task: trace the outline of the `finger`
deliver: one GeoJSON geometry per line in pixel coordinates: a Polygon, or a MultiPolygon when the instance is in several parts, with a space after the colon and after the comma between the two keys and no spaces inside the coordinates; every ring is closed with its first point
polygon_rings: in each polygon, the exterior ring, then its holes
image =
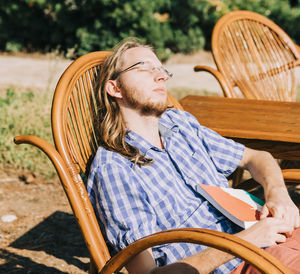
{"type": "Polygon", "coordinates": [[[299,227],[300,225],[300,218],[299,213],[295,218],[295,228],[299,227]]]}
{"type": "Polygon", "coordinates": [[[274,232],[279,234],[282,233],[292,233],[294,229],[294,226],[291,224],[282,219],[279,219],[274,217],[272,218],[273,222],[272,228],[274,229],[274,232]]]}
{"type": "Polygon", "coordinates": [[[298,212],[296,212],[292,209],[288,210],[286,210],[288,211],[283,214],[283,220],[284,220],[295,228],[299,226],[299,223],[300,221],[298,212]]]}
{"type": "Polygon", "coordinates": [[[285,213],[287,214],[282,214],[282,219],[289,224],[294,228],[295,220],[294,215],[290,213],[285,213]]]}
{"type": "Polygon", "coordinates": [[[294,229],[298,227],[299,227],[300,223],[299,215],[295,214],[290,217],[291,218],[290,222],[294,229]]]}
{"type": "Polygon", "coordinates": [[[274,208],[269,208],[270,212],[271,212],[273,217],[277,219],[281,219],[285,220],[285,215],[283,210],[281,209],[283,208],[277,207],[272,207],[274,208]]]}
{"type": "Polygon", "coordinates": [[[284,234],[287,238],[291,237],[294,229],[294,225],[292,223],[288,223],[292,226],[291,227],[287,229],[290,231],[286,231],[284,234]]]}
{"type": "Polygon", "coordinates": [[[279,235],[285,235],[286,239],[287,238],[291,237],[294,230],[293,226],[290,226],[288,225],[284,228],[279,229],[279,231],[277,231],[281,234],[279,235]]]}
{"type": "Polygon", "coordinates": [[[266,218],[269,214],[269,210],[267,206],[266,207],[266,203],[262,208],[260,214],[260,219],[262,219],[266,218]]]}
{"type": "Polygon", "coordinates": [[[294,212],[292,214],[293,218],[293,222],[294,228],[296,228],[300,226],[300,219],[299,210],[296,206],[295,208],[292,208],[294,209],[290,211],[294,212]]]}
{"type": "Polygon", "coordinates": [[[287,237],[283,234],[277,234],[276,239],[276,241],[275,239],[276,243],[281,243],[286,242],[287,237]]]}
{"type": "Polygon", "coordinates": [[[290,238],[292,236],[292,232],[288,232],[284,233],[284,234],[286,238],[290,238]]]}
{"type": "Polygon", "coordinates": [[[290,220],[291,226],[292,224],[294,228],[296,228],[300,226],[300,218],[298,214],[294,214],[290,216],[290,220]]]}

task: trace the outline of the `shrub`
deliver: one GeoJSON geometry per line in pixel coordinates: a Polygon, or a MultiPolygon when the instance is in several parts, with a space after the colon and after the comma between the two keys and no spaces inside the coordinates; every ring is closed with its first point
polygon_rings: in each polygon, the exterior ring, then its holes
{"type": "Polygon", "coordinates": [[[56,50],[66,53],[74,52],[74,57],[95,50],[106,50],[110,49],[123,38],[130,36],[137,36],[146,42],[154,45],[162,59],[167,59],[172,52],[182,52],[186,53],[205,48],[209,50],[212,30],[217,20],[223,15],[232,10],[251,10],[265,15],[282,27],[296,42],[300,43],[300,29],[295,27],[300,16],[300,6],[297,0],[206,0],[122,0],[5,0],[0,7],[0,50],[13,51],[25,50],[46,52],[56,50]]]}

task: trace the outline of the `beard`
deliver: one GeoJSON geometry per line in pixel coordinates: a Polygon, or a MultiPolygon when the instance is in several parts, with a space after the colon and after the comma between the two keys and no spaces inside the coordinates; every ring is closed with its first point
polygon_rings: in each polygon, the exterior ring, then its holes
{"type": "Polygon", "coordinates": [[[123,83],[120,80],[120,87],[123,91],[123,97],[128,106],[132,108],[137,109],[141,115],[150,116],[160,117],[166,110],[168,105],[167,104],[167,97],[163,100],[155,102],[151,101],[151,98],[148,98],[142,95],[138,95],[138,91],[134,88],[124,87],[123,83]]]}

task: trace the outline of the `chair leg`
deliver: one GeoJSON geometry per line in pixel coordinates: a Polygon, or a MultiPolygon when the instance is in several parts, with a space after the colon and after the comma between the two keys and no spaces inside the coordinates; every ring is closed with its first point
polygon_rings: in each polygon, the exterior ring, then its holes
{"type": "Polygon", "coordinates": [[[90,259],[89,274],[97,274],[98,272],[98,270],[95,263],[94,262],[92,258],[90,259]]]}
{"type": "Polygon", "coordinates": [[[290,160],[280,160],[279,163],[279,167],[280,165],[281,169],[299,169],[300,167],[300,161],[290,160]]]}
{"type": "Polygon", "coordinates": [[[243,171],[244,173],[243,169],[239,168],[237,168],[237,170],[233,173],[232,178],[232,187],[235,188],[241,183],[243,175],[243,171]]]}

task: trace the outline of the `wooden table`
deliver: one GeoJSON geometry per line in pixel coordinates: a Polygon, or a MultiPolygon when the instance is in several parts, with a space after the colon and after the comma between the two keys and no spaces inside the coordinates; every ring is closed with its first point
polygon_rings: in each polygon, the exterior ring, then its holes
{"type": "Polygon", "coordinates": [[[241,99],[235,99],[220,97],[195,96],[189,95],[179,101],[184,109],[194,115],[201,124],[216,131],[223,136],[231,138],[252,148],[269,151],[275,158],[293,160],[300,160],[300,103],[296,102],[284,102],[241,99]]]}

